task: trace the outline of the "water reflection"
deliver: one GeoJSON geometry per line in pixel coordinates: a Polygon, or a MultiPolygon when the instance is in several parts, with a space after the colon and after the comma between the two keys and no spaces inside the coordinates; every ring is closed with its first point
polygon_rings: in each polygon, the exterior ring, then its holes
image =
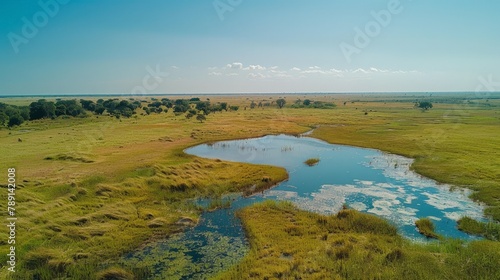
{"type": "Polygon", "coordinates": [[[339,211],[345,204],[360,211],[374,214],[387,219],[398,227],[400,233],[409,239],[424,240],[413,224],[419,217],[428,217],[434,220],[437,233],[445,236],[466,239],[476,239],[456,229],[456,220],[465,215],[481,220],[483,216],[483,207],[468,199],[469,191],[439,184],[410,170],[412,160],[401,156],[387,154],[376,150],[329,144],[312,138],[280,135],[243,140],[225,141],[193,147],[186,150],[187,153],[206,158],[215,158],[223,160],[279,166],[286,168],[289,174],[289,179],[274,188],[248,198],[238,197],[231,203],[231,208],[205,213],[197,226],[166,241],[158,242],[127,256],[128,261],[137,263],[144,262],[155,264],[155,278],[160,279],[204,279],[237,263],[248,252],[248,245],[239,220],[233,214],[238,209],[266,199],[285,200],[291,201],[303,209],[325,214],[333,214],[339,211]],[[304,161],[310,158],[319,158],[320,162],[312,167],[305,165],[304,161]]]}

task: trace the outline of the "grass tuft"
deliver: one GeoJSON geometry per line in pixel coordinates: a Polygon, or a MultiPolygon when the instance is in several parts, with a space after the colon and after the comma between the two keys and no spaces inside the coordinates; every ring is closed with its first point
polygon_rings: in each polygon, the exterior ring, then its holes
{"type": "Polygon", "coordinates": [[[309,166],[313,166],[319,163],[320,159],[318,158],[309,158],[311,159],[307,159],[304,163],[309,166]]]}
{"type": "Polygon", "coordinates": [[[421,234],[429,238],[439,239],[440,237],[439,235],[434,232],[434,225],[432,221],[428,218],[421,218],[415,222],[415,224],[420,234],[421,234]]]}
{"type": "Polygon", "coordinates": [[[483,222],[479,222],[469,217],[462,217],[458,222],[458,229],[465,232],[470,234],[482,236],[490,240],[496,241],[500,241],[500,224],[495,222],[489,222],[487,223],[483,222]]]}

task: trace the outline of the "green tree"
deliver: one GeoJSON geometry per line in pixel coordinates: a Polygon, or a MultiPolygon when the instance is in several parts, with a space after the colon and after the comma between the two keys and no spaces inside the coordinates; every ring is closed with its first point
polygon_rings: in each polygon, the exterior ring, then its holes
{"type": "Polygon", "coordinates": [[[196,103],[196,107],[195,108],[200,111],[203,111],[204,114],[207,115],[212,111],[213,107],[211,106],[210,105],[210,101],[205,101],[203,102],[201,101],[196,103]]]}
{"type": "Polygon", "coordinates": [[[286,103],[286,100],[282,98],[276,100],[276,105],[277,103],[278,108],[281,108],[279,109],[283,108],[286,103]]]}
{"type": "Polygon", "coordinates": [[[49,102],[44,99],[41,99],[36,102],[32,102],[30,105],[30,119],[34,120],[38,119],[47,118],[51,118],[55,117],[55,110],[56,108],[54,102],[49,102]]]}
{"type": "Polygon", "coordinates": [[[198,114],[196,118],[199,122],[200,120],[200,123],[204,123],[202,122],[207,119],[206,118],[203,114],[198,114]]]}
{"type": "Polygon", "coordinates": [[[63,104],[58,104],[56,107],[56,108],[55,112],[56,116],[66,115],[66,110],[67,110],[65,105],[63,104]]]}
{"type": "Polygon", "coordinates": [[[81,106],[85,109],[92,112],[95,111],[96,107],[96,105],[92,100],[88,100],[80,99],[81,106]]]}
{"type": "Polygon", "coordinates": [[[0,112],[0,126],[4,126],[8,124],[9,118],[9,116],[2,112],[0,112]]]}
{"type": "Polygon", "coordinates": [[[303,105],[308,106],[311,104],[311,100],[307,99],[306,98],[303,102],[303,105]]]}
{"type": "Polygon", "coordinates": [[[96,105],[95,113],[99,114],[100,115],[104,114],[102,113],[107,109],[101,104],[97,104],[99,105],[96,105]]]}
{"type": "Polygon", "coordinates": [[[432,103],[427,101],[421,101],[423,102],[418,102],[418,107],[424,110],[427,110],[433,107],[432,103]]]}
{"type": "Polygon", "coordinates": [[[156,102],[153,102],[149,104],[148,103],[148,107],[154,107],[159,108],[162,104],[163,106],[163,103],[159,101],[154,101],[156,102]]]}
{"type": "Polygon", "coordinates": [[[25,121],[19,113],[17,113],[15,114],[9,118],[8,125],[10,127],[14,126],[15,125],[20,125],[25,121]]]}

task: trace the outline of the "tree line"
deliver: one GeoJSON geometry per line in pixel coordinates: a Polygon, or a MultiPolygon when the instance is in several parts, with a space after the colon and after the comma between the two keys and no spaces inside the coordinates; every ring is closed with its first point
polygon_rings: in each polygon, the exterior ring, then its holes
{"type": "Polygon", "coordinates": [[[210,113],[226,111],[236,111],[240,108],[237,106],[230,106],[225,102],[211,104],[209,100],[203,102],[198,98],[172,100],[165,98],[159,100],[155,98],[151,98],[151,102],[144,100],[136,100],[132,98],[125,100],[115,98],[113,99],[98,99],[97,101],[81,99],[66,100],[58,99],[54,102],[43,99],[33,102],[28,106],[18,106],[0,103],[0,126],[13,127],[11,126],[20,125],[27,120],[52,119],[62,116],[79,117],[86,117],[90,113],[97,115],[102,115],[106,113],[111,116],[118,118],[124,117],[128,118],[138,113],[138,109],[143,109],[142,115],[157,114],[171,110],[176,115],[180,115],[184,114],[189,119],[195,116],[198,121],[203,122],[210,113]]]}

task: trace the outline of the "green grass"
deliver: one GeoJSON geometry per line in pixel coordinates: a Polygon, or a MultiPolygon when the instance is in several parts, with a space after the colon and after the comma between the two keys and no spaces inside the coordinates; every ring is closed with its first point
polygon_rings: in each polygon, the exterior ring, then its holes
{"type": "Polygon", "coordinates": [[[437,239],[442,238],[437,234],[436,234],[434,230],[435,230],[433,222],[428,218],[421,218],[414,222],[420,234],[424,235],[428,238],[432,238],[437,239]]]}
{"type": "MultiPolygon", "coordinates": [[[[95,117],[30,121],[12,129],[0,129],[0,170],[15,167],[17,176],[18,243],[16,247],[19,258],[17,279],[31,279],[37,275],[42,279],[65,278],[88,279],[117,266],[116,262],[122,255],[158,238],[164,238],[184,228],[175,224],[185,216],[197,222],[201,210],[189,201],[196,197],[219,198],[229,192],[243,192],[249,194],[263,190],[287,178],[285,170],[280,168],[201,159],[182,153],[185,148],[202,143],[283,133],[297,135],[319,125],[312,136],[334,143],[374,148],[415,158],[412,168],[419,173],[442,182],[476,190],[472,197],[487,204],[486,214],[500,222],[500,157],[494,156],[500,147],[500,129],[499,100],[492,95],[488,104],[479,99],[467,104],[462,97],[444,95],[430,99],[435,107],[425,112],[413,109],[414,96],[317,95],[311,99],[338,104],[335,109],[258,108],[243,110],[253,100],[275,100],[278,96],[213,96],[210,102],[224,102],[241,107],[239,111],[210,114],[203,123],[176,116],[172,112],[129,118],[95,117]]],[[[372,238],[381,242],[385,237],[377,231],[386,227],[370,223],[373,233],[348,233],[357,239],[372,238]]],[[[296,242],[302,243],[300,236],[306,236],[300,227],[290,225],[287,233],[297,237],[296,242]]],[[[145,272],[143,267],[129,267],[119,264],[124,270],[137,276],[145,272]]],[[[6,246],[0,246],[0,263],[5,266],[6,246]]],[[[2,101],[26,105],[33,100],[12,99],[2,101]]],[[[401,254],[393,247],[387,254],[395,250],[389,259],[397,259],[401,254]]],[[[1,231],[0,240],[7,240],[6,232],[1,231]]],[[[287,96],[290,105],[297,96],[287,96]]],[[[0,278],[6,278],[5,269],[1,269],[0,278]]],[[[484,259],[485,266],[496,259],[484,259]]],[[[409,252],[402,247],[403,256],[409,252]]],[[[284,259],[288,259],[289,252],[285,252],[284,259]]],[[[5,212],[1,212],[0,217],[5,219],[5,212]]],[[[341,235],[345,227],[336,232],[341,235]]]]}
{"type": "Polygon", "coordinates": [[[250,241],[251,250],[241,263],[228,271],[219,275],[216,279],[498,279],[500,275],[500,243],[489,241],[477,241],[466,244],[456,240],[446,240],[423,244],[414,244],[398,235],[395,228],[387,222],[375,216],[361,213],[353,210],[343,210],[336,215],[326,216],[299,210],[287,202],[267,201],[244,209],[239,214],[250,241]]]}
{"type": "Polygon", "coordinates": [[[485,223],[479,222],[474,220],[469,217],[462,217],[458,222],[458,229],[471,234],[482,236],[490,240],[500,241],[500,224],[492,222],[485,223]]]}
{"type": "Polygon", "coordinates": [[[304,163],[309,166],[313,166],[319,163],[320,159],[318,158],[309,158],[311,159],[307,159],[304,163]]]}

